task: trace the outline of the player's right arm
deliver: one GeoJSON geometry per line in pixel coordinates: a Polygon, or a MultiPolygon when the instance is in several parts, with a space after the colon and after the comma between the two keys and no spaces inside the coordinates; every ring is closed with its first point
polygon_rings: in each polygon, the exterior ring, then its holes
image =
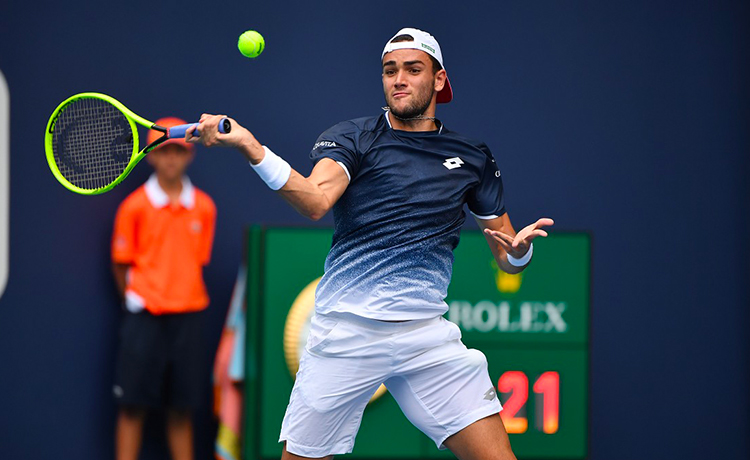
{"type": "Polygon", "coordinates": [[[321,218],[329,211],[342,195],[348,186],[349,180],[343,169],[333,160],[325,158],[316,164],[310,175],[306,178],[293,169],[288,181],[278,192],[285,200],[301,214],[313,220],[317,220],[321,218]]]}
{"type": "MultiPolygon", "coordinates": [[[[301,214],[313,220],[317,220],[323,217],[333,206],[345,191],[349,183],[349,178],[343,168],[333,160],[325,157],[317,163],[309,176],[305,177],[293,169],[286,183],[277,191],[291,206],[301,214]]],[[[233,119],[229,119],[232,124],[232,129],[230,133],[224,134],[218,132],[218,123],[226,115],[214,115],[202,114],[198,128],[201,133],[200,137],[193,137],[190,129],[186,134],[186,141],[191,142],[199,142],[208,147],[219,145],[233,147],[240,151],[252,165],[258,165],[265,159],[266,152],[262,145],[258,142],[250,131],[240,125],[233,119]]]]}

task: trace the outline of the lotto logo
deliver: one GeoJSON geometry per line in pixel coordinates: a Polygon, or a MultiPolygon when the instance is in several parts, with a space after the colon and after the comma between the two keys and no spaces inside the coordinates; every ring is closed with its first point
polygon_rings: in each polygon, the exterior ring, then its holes
{"type": "Polygon", "coordinates": [[[455,157],[453,158],[447,159],[443,164],[446,168],[450,170],[461,167],[464,163],[459,157],[455,157]]]}

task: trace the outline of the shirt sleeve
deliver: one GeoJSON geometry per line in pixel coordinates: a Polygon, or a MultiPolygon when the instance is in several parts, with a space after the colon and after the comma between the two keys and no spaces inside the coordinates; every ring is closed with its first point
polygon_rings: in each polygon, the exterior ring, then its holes
{"type": "Polygon", "coordinates": [[[469,193],[467,203],[470,211],[479,219],[492,219],[501,216],[506,213],[504,199],[502,177],[499,169],[490,151],[483,143],[480,148],[485,154],[485,162],[483,171],[480,177],[480,181],[469,193]]]}
{"type": "Polygon", "coordinates": [[[357,146],[358,132],[356,126],[349,122],[344,122],[336,125],[322,133],[318,138],[310,153],[310,158],[316,165],[322,158],[329,158],[335,161],[344,168],[349,180],[352,180],[356,175],[358,171],[360,162],[360,157],[357,146]]]}
{"type": "Polygon", "coordinates": [[[131,204],[130,200],[127,200],[119,206],[115,219],[111,250],[112,256],[112,261],[116,263],[127,264],[133,263],[136,251],[137,214],[135,209],[131,204]]]}
{"type": "Polygon", "coordinates": [[[214,202],[206,195],[207,204],[203,219],[203,230],[201,251],[200,255],[202,264],[206,265],[210,262],[213,242],[215,233],[216,217],[217,211],[214,202]]]}

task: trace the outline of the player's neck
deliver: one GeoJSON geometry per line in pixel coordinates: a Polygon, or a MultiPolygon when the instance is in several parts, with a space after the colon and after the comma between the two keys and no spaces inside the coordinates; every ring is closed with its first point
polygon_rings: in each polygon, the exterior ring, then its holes
{"type": "Polygon", "coordinates": [[[434,131],[438,129],[437,124],[434,118],[434,112],[431,115],[425,114],[420,118],[408,119],[397,118],[399,117],[389,111],[386,115],[389,119],[392,129],[404,131],[411,131],[415,132],[428,131],[434,131]]]}

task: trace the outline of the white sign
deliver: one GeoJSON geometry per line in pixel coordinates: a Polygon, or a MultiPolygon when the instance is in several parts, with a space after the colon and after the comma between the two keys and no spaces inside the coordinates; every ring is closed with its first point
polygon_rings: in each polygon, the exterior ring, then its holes
{"type": "Polygon", "coordinates": [[[7,284],[9,260],[9,246],[8,242],[9,234],[9,209],[10,203],[9,199],[10,165],[9,151],[10,125],[10,97],[6,80],[0,70],[0,297],[2,297],[7,284]]]}

